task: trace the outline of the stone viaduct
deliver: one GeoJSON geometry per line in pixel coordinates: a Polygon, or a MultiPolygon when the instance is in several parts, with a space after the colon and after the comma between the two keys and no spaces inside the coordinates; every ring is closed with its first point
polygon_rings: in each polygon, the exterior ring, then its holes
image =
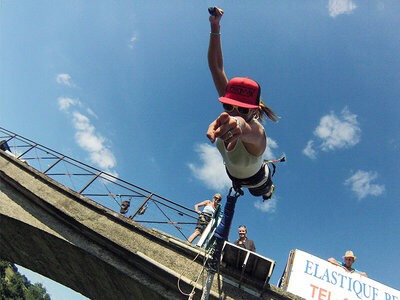
{"type": "MultiPolygon", "coordinates": [[[[50,278],[92,299],[188,299],[178,288],[178,280],[181,291],[188,294],[194,285],[196,289],[194,299],[200,299],[202,292],[202,280],[195,282],[203,267],[204,253],[201,249],[171,235],[145,227],[64,186],[21,161],[0,150],[0,257],[25,267],[50,278]]],[[[251,281],[239,287],[230,284],[222,279],[230,277],[222,271],[221,275],[215,277],[209,299],[301,299],[269,284],[262,289],[251,281]]]]}

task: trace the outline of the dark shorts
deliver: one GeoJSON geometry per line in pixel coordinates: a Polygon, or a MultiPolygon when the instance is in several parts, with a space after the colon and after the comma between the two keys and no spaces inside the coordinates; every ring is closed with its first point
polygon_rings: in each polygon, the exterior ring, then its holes
{"type": "Polygon", "coordinates": [[[229,174],[228,170],[227,169],[227,173],[230,178],[234,184],[234,186],[244,187],[248,187],[249,192],[254,196],[260,196],[264,195],[270,191],[273,183],[272,181],[272,177],[270,168],[268,164],[264,163],[259,171],[254,175],[248,178],[243,179],[239,179],[234,177],[229,174]],[[260,186],[252,188],[247,186],[253,186],[259,184],[265,178],[266,174],[266,168],[268,168],[268,179],[260,186]]]}
{"type": "Polygon", "coordinates": [[[212,217],[211,215],[204,213],[202,213],[199,217],[197,222],[196,229],[197,230],[201,232],[199,233],[203,233],[203,232],[210,221],[212,217]]]}

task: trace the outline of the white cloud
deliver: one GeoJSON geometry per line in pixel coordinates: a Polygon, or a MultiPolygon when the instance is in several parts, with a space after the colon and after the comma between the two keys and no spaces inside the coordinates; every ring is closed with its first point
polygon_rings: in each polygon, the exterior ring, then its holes
{"type": "Polygon", "coordinates": [[[266,201],[258,200],[254,202],[254,207],[257,209],[267,213],[275,213],[277,204],[277,200],[274,198],[272,198],[266,201]]]}
{"type": "Polygon", "coordinates": [[[329,0],[329,12],[330,16],[334,18],[335,17],[341,14],[349,14],[353,12],[357,7],[351,0],[329,0]]]}
{"type": "Polygon", "coordinates": [[[268,160],[276,159],[276,158],[272,150],[278,148],[278,145],[276,141],[268,137],[267,140],[267,147],[264,153],[264,158],[268,160]]]}
{"type": "Polygon", "coordinates": [[[71,107],[70,106],[80,105],[81,104],[79,100],[73,99],[66,97],[59,97],[58,100],[59,110],[64,111],[69,111],[67,110],[71,107]]]}
{"type": "Polygon", "coordinates": [[[131,37],[129,41],[128,47],[131,49],[135,48],[134,47],[134,44],[137,39],[137,36],[135,35],[131,37]]]}
{"type": "MultiPolygon", "coordinates": [[[[80,147],[89,153],[89,158],[91,162],[95,164],[101,169],[113,175],[118,176],[116,172],[112,170],[110,170],[116,166],[116,160],[114,155],[110,149],[105,145],[107,141],[102,135],[97,132],[95,127],[88,116],[78,111],[84,109],[85,105],[81,102],[79,100],[66,97],[59,97],[57,100],[60,111],[64,112],[67,116],[71,118],[75,131],[75,140],[80,147]],[[75,108],[71,113],[71,107],[75,107],[75,108]]],[[[69,86],[73,86],[70,75],[66,74],[58,74],[56,79],[58,83],[69,86]]],[[[93,117],[98,118],[96,114],[89,108],[85,108],[88,115],[93,117]]]]}
{"type": "Polygon", "coordinates": [[[310,140],[307,144],[307,146],[303,149],[302,153],[312,159],[316,159],[316,151],[313,147],[314,140],[310,140]]]}
{"type": "MultiPolygon", "coordinates": [[[[195,150],[195,151],[199,153],[199,156],[202,163],[200,166],[196,166],[193,162],[188,164],[189,168],[191,169],[193,174],[196,178],[201,180],[207,187],[212,189],[219,190],[231,187],[232,183],[228,176],[227,177],[225,166],[222,158],[216,147],[205,143],[203,144],[199,144],[195,150]]],[[[269,159],[276,159],[276,158],[271,150],[279,147],[276,141],[268,137],[267,147],[264,154],[264,158],[269,159]]]]}
{"type": "Polygon", "coordinates": [[[76,129],[75,138],[79,146],[90,154],[90,160],[97,165],[102,169],[108,170],[116,166],[116,160],[113,154],[104,144],[106,141],[106,139],[96,132],[95,127],[91,124],[90,119],[86,116],[76,111],[72,112],[72,121],[75,128],[76,129]]]}
{"type": "Polygon", "coordinates": [[[341,112],[341,116],[337,117],[334,112],[321,118],[319,126],[315,130],[313,134],[322,140],[321,149],[325,151],[346,148],[356,145],[360,140],[360,130],[356,115],[350,113],[346,106],[341,112]]]}
{"type": "Polygon", "coordinates": [[[92,109],[88,108],[87,109],[88,114],[96,118],[97,120],[98,118],[98,116],[94,113],[92,109]]]}
{"type": "Polygon", "coordinates": [[[359,143],[361,130],[357,120],[357,115],[351,113],[346,106],[342,111],[340,116],[337,116],[334,112],[330,112],[330,114],[324,116],[320,119],[320,123],[314,131],[314,134],[320,142],[319,146],[314,146],[314,141],[310,140],[307,144],[302,153],[315,160],[317,153],[317,148],[326,151],[333,151],[337,149],[349,148],[354,146],[359,143]]]}
{"type": "Polygon", "coordinates": [[[116,182],[119,174],[114,171],[107,171],[107,173],[103,173],[100,175],[101,179],[104,184],[108,184],[110,182],[116,182]],[[113,177],[110,176],[115,176],[113,177]],[[116,177],[117,178],[113,178],[115,177],[116,177]]]}
{"type": "Polygon", "coordinates": [[[56,77],[56,79],[57,83],[65,85],[69,87],[73,87],[75,86],[71,79],[71,76],[68,74],[58,74],[56,77]]]}
{"type": "Polygon", "coordinates": [[[190,162],[188,165],[192,172],[195,177],[204,183],[208,188],[213,189],[218,191],[231,187],[231,181],[227,175],[221,156],[216,147],[204,143],[197,145],[195,151],[199,153],[199,156],[202,163],[199,167],[190,162]]]}
{"type": "Polygon", "coordinates": [[[355,192],[359,200],[360,200],[368,196],[368,195],[377,196],[381,195],[385,190],[385,186],[371,183],[378,177],[377,173],[372,171],[368,172],[359,170],[352,176],[345,181],[344,185],[350,185],[353,192],[355,192]]]}

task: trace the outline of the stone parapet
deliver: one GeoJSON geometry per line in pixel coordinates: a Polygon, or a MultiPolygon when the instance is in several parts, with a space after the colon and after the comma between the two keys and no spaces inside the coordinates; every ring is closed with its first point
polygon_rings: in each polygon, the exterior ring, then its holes
{"type": "MultiPolygon", "coordinates": [[[[189,293],[195,280],[203,269],[204,254],[202,250],[166,233],[145,227],[64,186],[21,161],[0,150],[0,257],[23,266],[50,278],[92,299],[188,299],[178,290],[178,281],[182,291],[189,293]]],[[[302,299],[270,285],[263,292],[251,286],[244,286],[240,289],[216,277],[213,284],[210,299],[254,299],[302,299]]],[[[202,276],[196,285],[195,299],[200,299],[202,286],[202,276]]]]}

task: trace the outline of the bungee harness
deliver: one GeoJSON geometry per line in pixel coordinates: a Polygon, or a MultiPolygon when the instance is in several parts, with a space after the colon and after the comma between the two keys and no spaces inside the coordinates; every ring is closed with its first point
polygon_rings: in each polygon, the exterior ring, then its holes
{"type": "Polygon", "coordinates": [[[286,157],[284,156],[280,158],[273,160],[265,160],[260,169],[257,173],[250,177],[242,179],[234,177],[229,173],[228,168],[226,171],[229,177],[232,181],[233,188],[242,195],[244,194],[241,188],[243,187],[248,188],[249,192],[254,196],[262,196],[272,190],[271,197],[275,186],[273,185],[272,178],[276,171],[276,167],[275,162],[286,162],[286,157]],[[266,168],[268,168],[268,178],[263,184],[259,185],[265,178],[266,168]],[[273,166],[272,175],[271,172],[271,168],[269,164],[273,166]]]}

